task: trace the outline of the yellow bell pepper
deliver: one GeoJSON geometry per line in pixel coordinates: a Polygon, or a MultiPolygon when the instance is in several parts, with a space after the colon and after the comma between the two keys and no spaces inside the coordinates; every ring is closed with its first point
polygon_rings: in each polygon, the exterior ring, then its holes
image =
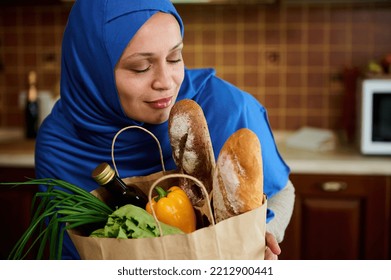
{"type": "Polygon", "coordinates": [[[180,187],[174,186],[166,191],[160,187],[155,188],[159,196],[155,196],[146,206],[146,211],[152,214],[151,206],[154,210],[158,220],[169,225],[174,226],[180,229],[185,233],[189,233],[193,232],[196,228],[196,217],[195,212],[190,200],[184,191],[180,187]]]}

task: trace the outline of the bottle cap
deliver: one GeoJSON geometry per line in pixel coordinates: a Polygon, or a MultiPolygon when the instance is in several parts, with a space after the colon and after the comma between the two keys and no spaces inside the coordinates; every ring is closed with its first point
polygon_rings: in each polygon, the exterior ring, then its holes
{"type": "Polygon", "coordinates": [[[35,71],[30,71],[28,75],[28,79],[29,87],[27,97],[28,101],[33,102],[37,101],[38,95],[37,89],[36,86],[37,79],[37,75],[35,71]]]}
{"type": "Polygon", "coordinates": [[[96,182],[101,185],[105,185],[106,184],[115,176],[115,172],[110,166],[108,163],[104,162],[105,163],[102,163],[95,168],[91,175],[96,182]]]}

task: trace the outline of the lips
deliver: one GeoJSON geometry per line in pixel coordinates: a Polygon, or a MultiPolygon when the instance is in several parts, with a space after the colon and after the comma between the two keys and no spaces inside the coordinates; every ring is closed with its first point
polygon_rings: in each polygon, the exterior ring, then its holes
{"type": "Polygon", "coordinates": [[[150,101],[152,102],[147,102],[149,106],[155,109],[164,109],[170,106],[172,101],[172,97],[168,97],[170,98],[163,98],[158,100],[150,101]]]}

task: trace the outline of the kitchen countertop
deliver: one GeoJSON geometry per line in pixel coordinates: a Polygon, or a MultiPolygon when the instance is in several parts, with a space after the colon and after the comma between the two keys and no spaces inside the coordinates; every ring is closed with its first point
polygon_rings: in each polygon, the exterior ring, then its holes
{"type": "Polygon", "coordinates": [[[19,128],[11,128],[7,129],[0,129],[0,167],[34,167],[34,149],[35,143],[34,139],[25,139],[23,130],[19,128]]]}
{"type": "Polygon", "coordinates": [[[391,156],[374,156],[362,155],[359,150],[355,145],[342,145],[337,142],[335,149],[328,151],[314,151],[291,147],[286,144],[286,139],[294,132],[278,131],[273,133],[281,155],[291,169],[292,173],[313,174],[340,174],[363,175],[391,175],[391,156]]]}
{"type": "Polygon", "coordinates": [[[391,157],[381,156],[365,156],[360,154],[357,149],[349,148],[339,148],[333,151],[325,152],[315,152],[291,148],[283,144],[278,145],[281,156],[282,156],[291,169],[292,173],[334,174],[379,175],[391,175],[391,157]]]}
{"type": "Polygon", "coordinates": [[[0,142],[0,167],[34,167],[34,152],[35,140],[16,139],[14,140],[4,141],[0,142]]]}
{"type": "MultiPolygon", "coordinates": [[[[367,156],[361,155],[355,147],[337,147],[334,151],[320,152],[316,152],[295,148],[287,147],[285,140],[289,133],[277,131],[274,134],[277,145],[281,155],[284,159],[291,169],[292,173],[336,174],[378,175],[391,175],[391,156],[367,156]]],[[[9,137],[6,139],[0,139],[0,167],[34,167],[34,149],[35,141],[23,139],[22,133],[14,133],[14,137],[9,137]]]]}

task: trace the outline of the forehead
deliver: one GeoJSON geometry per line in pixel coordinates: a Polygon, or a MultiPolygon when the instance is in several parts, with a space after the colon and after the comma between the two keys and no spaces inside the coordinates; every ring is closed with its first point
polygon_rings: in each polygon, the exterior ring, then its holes
{"type": "Polygon", "coordinates": [[[132,39],[129,43],[125,51],[139,51],[148,49],[152,50],[158,48],[172,48],[177,45],[182,41],[182,35],[181,37],[180,27],[175,17],[170,14],[162,13],[159,12],[154,15],[140,28],[132,39]]]}
{"type": "Polygon", "coordinates": [[[173,36],[177,36],[181,37],[180,28],[178,22],[173,15],[165,13],[159,12],[148,19],[141,27],[136,33],[133,39],[136,37],[145,36],[155,36],[159,35],[166,36],[166,35],[173,36]]]}

